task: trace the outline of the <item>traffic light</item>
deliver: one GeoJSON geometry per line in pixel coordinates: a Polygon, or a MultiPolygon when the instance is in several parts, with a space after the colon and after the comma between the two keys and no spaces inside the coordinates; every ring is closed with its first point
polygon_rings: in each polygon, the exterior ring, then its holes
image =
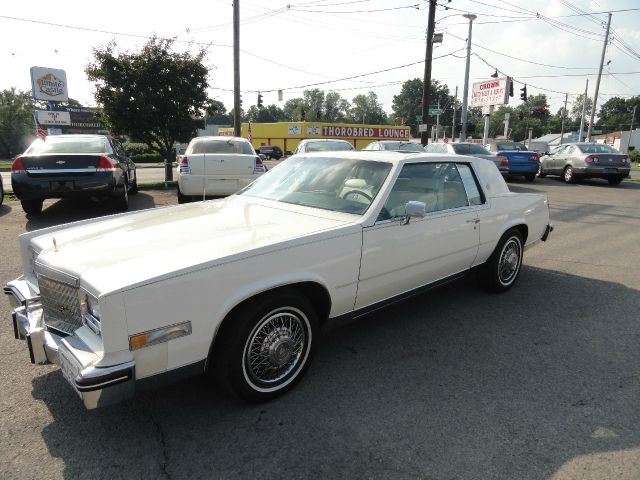
{"type": "Polygon", "coordinates": [[[509,96],[512,97],[514,96],[514,88],[513,79],[509,78],[509,96]]]}
{"type": "Polygon", "coordinates": [[[527,85],[525,84],[523,88],[520,89],[521,92],[520,99],[526,102],[527,100],[527,85]]]}
{"type": "Polygon", "coordinates": [[[257,106],[258,108],[262,108],[263,106],[263,101],[262,96],[260,92],[258,92],[257,102],[257,106]]]}
{"type": "Polygon", "coordinates": [[[305,108],[302,108],[300,114],[301,121],[305,121],[306,113],[304,109],[305,108]]]}

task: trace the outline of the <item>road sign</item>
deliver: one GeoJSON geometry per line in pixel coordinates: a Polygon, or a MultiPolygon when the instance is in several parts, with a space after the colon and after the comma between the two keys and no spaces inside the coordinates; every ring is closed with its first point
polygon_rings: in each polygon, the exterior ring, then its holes
{"type": "Polygon", "coordinates": [[[499,78],[493,78],[479,82],[473,83],[472,90],[471,107],[493,106],[507,104],[509,98],[508,77],[503,77],[499,78]]]}
{"type": "Polygon", "coordinates": [[[36,111],[36,116],[38,121],[41,125],[52,126],[71,125],[70,113],[63,111],[42,111],[38,110],[40,111],[36,111]]]}
{"type": "Polygon", "coordinates": [[[429,115],[441,115],[445,112],[444,111],[443,109],[439,109],[435,108],[437,109],[429,109],[429,115]]]}
{"type": "Polygon", "coordinates": [[[416,120],[417,122],[421,122],[422,120],[422,115],[416,115],[416,120]]]}
{"type": "Polygon", "coordinates": [[[428,131],[427,124],[419,124],[418,127],[418,131],[421,132],[426,132],[428,131]]]}
{"type": "Polygon", "coordinates": [[[602,134],[603,132],[603,130],[599,129],[593,129],[592,132],[592,134],[602,134]]]}
{"type": "Polygon", "coordinates": [[[33,66],[31,69],[32,95],[34,99],[47,101],[64,102],[68,102],[68,95],[66,74],[64,70],[33,66]]]}

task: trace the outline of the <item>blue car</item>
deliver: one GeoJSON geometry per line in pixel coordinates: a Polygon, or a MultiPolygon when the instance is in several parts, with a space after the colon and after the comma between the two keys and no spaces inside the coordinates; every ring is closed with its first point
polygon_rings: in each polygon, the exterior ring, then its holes
{"type": "Polygon", "coordinates": [[[535,151],[530,151],[522,144],[512,142],[508,143],[494,143],[489,146],[491,151],[495,151],[497,155],[508,158],[508,167],[507,171],[502,173],[510,175],[520,175],[530,182],[534,181],[538,172],[540,163],[539,155],[535,151]]]}

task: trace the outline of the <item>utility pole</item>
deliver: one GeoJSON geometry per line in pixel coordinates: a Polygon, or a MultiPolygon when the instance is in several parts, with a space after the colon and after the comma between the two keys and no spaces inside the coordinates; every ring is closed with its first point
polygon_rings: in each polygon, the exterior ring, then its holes
{"type": "Polygon", "coordinates": [[[594,97],[588,130],[587,141],[591,142],[592,130],[593,126],[600,83],[607,45],[609,40],[609,36],[612,14],[613,13],[608,13],[608,20],[603,47],[597,80],[594,95],[594,97]]]}
{"type": "Polygon", "coordinates": [[[510,116],[510,112],[505,112],[504,117],[504,130],[503,135],[505,139],[508,139],[509,137],[508,133],[509,129],[510,116]]]}
{"type": "Polygon", "coordinates": [[[565,94],[565,99],[563,113],[561,126],[560,145],[564,144],[563,143],[563,139],[565,122],[567,105],[568,97],[568,93],[565,94]]]}
{"type": "MultiPolygon", "coordinates": [[[[423,84],[422,104],[421,108],[422,122],[425,123],[427,118],[430,99],[431,76],[432,68],[433,36],[434,36],[435,22],[436,0],[429,0],[428,24],[427,31],[424,75],[423,84]]],[[[421,134],[421,144],[426,147],[428,140],[428,132],[424,131],[421,134]]]]}
{"type": "Polygon", "coordinates": [[[586,80],[585,93],[583,99],[583,106],[581,116],[580,128],[578,142],[582,142],[584,138],[583,136],[586,110],[587,98],[588,85],[589,81],[588,79],[586,80]]]}
{"type": "Polygon", "coordinates": [[[241,136],[241,116],[240,93],[240,76],[239,41],[240,43],[239,20],[240,15],[239,6],[239,0],[233,0],[233,51],[234,73],[234,136],[239,137],[241,136]]]}
{"type": "Polygon", "coordinates": [[[636,106],[634,106],[633,110],[632,119],[629,132],[629,136],[627,144],[627,154],[629,153],[629,149],[631,141],[633,126],[635,119],[636,110],[636,106]]]}
{"type": "Polygon", "coordinates": [[[440,101],[439,99],[437,105],[438,113],[436,116],[436,138],[435,136],[436,143],[438,142],[439,134],[439,119],[440,113],[439,115],[440,107],[440,101]]]}
{"type": "Polygon", "coordinates": [[[455,123],[457,96],[458,90],[458,86],[456,86],[455,91],[453,106],[452,124],[452,128],[451,137],[453,142],[455,142],[455,123]]]}
{"type": "Polygon", "coordinates": [[[465,141],[467,136],[467,111],[468,97],[469,79],[470,59],[472,35],[472,23],[478,16],[471,14],[466,14],[462,16],[469,19],[469,29],[467,43],[467,51],[463,97],[461,120],[462,125],[460,135],[460,141],[465,141]]]}

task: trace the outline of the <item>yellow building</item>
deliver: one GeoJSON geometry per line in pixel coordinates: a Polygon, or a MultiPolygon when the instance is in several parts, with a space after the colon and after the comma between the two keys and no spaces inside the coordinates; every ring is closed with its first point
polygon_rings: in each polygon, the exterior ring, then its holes
{"type": "MultiPolygon", "coordinates": [[[[321,122],[280,122],[276,123],[251,123],[251,140],[255,149],[265,145],[278,146],[284,151],[294,151],[300,141],[304,139],[320,138],[339,139],[346,140],[353,144],[356,149],[362,149],[371,142],[377,140],[410,140],[410,127],[406,126],[347,124],[337,124],[321,122]]],[[[243,123],[241,127],[241,136],[249,139],[249,123],[243,123]]],[[[219,135],[233,136],[233,128],[219,128],[219,135]]]]}

